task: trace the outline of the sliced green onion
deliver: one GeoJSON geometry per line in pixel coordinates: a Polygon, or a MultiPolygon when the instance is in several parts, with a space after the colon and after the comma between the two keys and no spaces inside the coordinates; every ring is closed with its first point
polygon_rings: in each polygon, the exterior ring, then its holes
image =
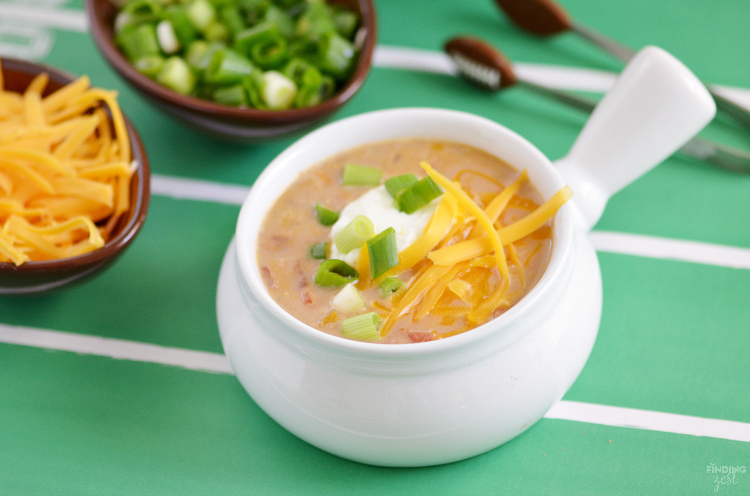
{"type": "Polygon", "coordinates": [[[398,264],[399,262],[395,231],[393,227],[390,227],[367,241],[367,248],[369,253],[370,269],[371,278],[376,278],[398,264]]]}
{"type": "Polygon", "coordinates": [[[398,210],[410,214],[430,203],[434,199],[439,197],[444,192],[428,175],[411,186],[397,193],[395,197],[395,203],[398,210]]]}
{"type": "Polygon", "coordinates": [[[247,27],[240,11],[236,6],[228,5],[220,9],[219,16],[224,23],[232,35],[235,36],[247,27]]]}
{"type": "Polygon", "coordinates": [[[151,24],[142,24],[140,25],[124,29],[116,36],[116,42],[122,49],[129,60],[133,61],[149,55],[158,55],[160,51],[158,40],[155,27],[151,24]]]}
{"type": "Polygon", "coordinates": [[[305,10],[297,21],[296,32],[297,36],[307,36],[313,38],[317,38],[326,33],[335,32],[336,26],[329,13],[329,8],[322,2],[308,2],[305,10]]]}
{"type": "Polygon", "coordinates": [[[397,193],[417,183],[417,177],[413,174],[406,174],[402,175],[396,176],[390,178],[386,180],[384,184],[387,191],[391,196],[395,198],[397,193]]]}
{"type": "Polygon", "coordinates": [[[294,37],[295,25],[291,18],[281,9],[272,4],[268,6],[265,15],[265,21],[266,21],[276,26],[281,34],[288,38],[294,37]]]}
{"type": "Polygon", "coordinates": [[[205,31],[214,21],[216,18],[216,11],[213,5],[207,0],[194,0],[186,6],[186,13],[194,27],[201,31],[205,31]]]}
{"type": "Polygon", "coordinates": [[[204,81],[211,84],[228,85],[239,84],[243,78],[253,72],[255,68],[250,60],[233,50],[227,48],[215,51],[208,66],[205,71],[204,77],[204,81]]]}
{"type": "Polygon", "coordinates": [[[182,46],[189,47],[195,40],[197,35],[197,31],[191,22],[185,10],[177,6],[171,6],[164,11],[163,18],[171,23],[175,35],[182,46]]]}
{"type": "Polygon", "coordinates": [[[351,283],[343,288],[340,292],[335,295],[331,302],[334,309],[340,313],[356,313],[365,310],[365,304],[357,288],[351,283]]]}
{"type": "Polygon", "coordinates": [[[359,248],[369,239],[374,235],[374,227],[372,221],[363,215],[358,215],[346,226],[334,236],[334,242],[338,250],[342,253],[346,254],[355,249],[359,248]]]}
{"type": "Polygon", "coordinates": [[[356,52],[352,43],[334,32],[330,32],[324,34],[321,38],[321,56],[319,61],[321,69],[330,74],[340,81],[345,80],[349,75],[354,64],[355,56],[356,52]]]}
{"type": "Polygon", "coordinates": [[[214,91],[213,96],[214,101],[221,104],[231,106],[238,107],[247,105],[247,96],[242,83],[224,88],[219,88],[214,91]]]}
{"type": "Polygon", "coordinates": [[[359,19],[356,13],[350,11],[337,9],[333,17],[334,23],[338,32],[347,39],[351,39],[357,27],[359,19]]]}
{"type": "Polygon", "coordinates": [[[269,5],[269,0],[239,0],[238,3],[245,13],[245,18],[248,25],[254,25],[262,20],[269,5]]]}
{"type": "Polygon", "coordinates": [[[156,31],[159,44],[163,52],[168,55],[174,54],[176,52],[182,47],[176,35],[171,22],[167,20],[163,20],[157,24],[156,31]]]}
{"type": "Polygon", "coordinates": [[[214,21],[205,29],[204,35],[207,40],[211,42],[228,42],[231,34],[229,30],[222,22],[218,21],[214,21]]]}
{"type": "Polygon", "coordinates": [[[263,74],[264,84],[261,92],[263,99],[270,109],[279,110],[287,109],[291,107],[295,100],[297,92],[296,84],[282,74],[276,71],[268,71],[263,74]]]}
{"type": "Polygon", "coordinates": [[[391,294],[395,293],[401,289],[405,283],[396,277],[391,276],[384,279],[380,286],[381,296],[384,298],[391,294]]]}
{"type": "Polygon", "coordinates": [[[371,167],[350,164],[345,166],[342,177],[342,185],[375,186],[379,184],[382,176],[382,170],[372,167],[371,167]]]}
{"type": "Polygon", "coordinates": [[[186,55],[186,60],[192,69],[193,69],[199,74],[201,74],[207,70],[215,54],[219,51],[226,50],[226,46],[222,43],[216,42],[209,44],[206,41],[198,40],[191,44],[186,55]]]}
{"type": "Polygon", "coordinates": [[[288,62],[282,71],[283,74],[294,81],[297,86],[298,90],[297,96],[295,100],[295,106],[299,108],[303,108],[315,105],[321,102],[323,98],[323,78],[319,70],[308,62],[300,58],[295,57],[288,62]]]}
{"type": "Polygon", "coordinates": [[[327,259],[327,243],[323,242],[324,243],[319,243],[312,246],[310,250],[310,254],[313,259],[327,259]]]}
{"type": "Polygon", "coordinates": [[[265,21],[241,32],[235,37],[235,45],[237,49],[249,57],[257,64],[265,69],[276,69],[281,67],[289,57],[289,52],[286,38],[281,33],[276,25],[265,21]]]}
{"type": "Polygon", "coordinates": [[[126,28],[131,27],[135,24],[134,20],[130,13],[126,11],[120,11],[115,18],[113,27],[115,35],[119,34],[122,30],[126,28]]]}
{"type": "Polygon", "coordinates": [[[379,340],[380,336],[378,332],[378,328],[380,323],[380,319],[376,312],[371,312],[346,319],[341,322],[341,331],[345,336],[353,339],[368,340],[379,340]]]}
{"type": "Polygon", "coordinates": [[[134,0],[127,3],[123,9],[123,11],[129,14],[131,21],[135,24],[141,24],[147,22],[156,22],[161,14],[162,8],[159,2],[154,0],[134,0]]]}
{"type": "Polygon", "coordinates": [[[352,267],[341,260],[336,259],[332,259],[322,262],[314,278],[315,283],[322,287],[333,286],[340,286],[358,279],[359,273],[352,267]]]}
{"type": "Polygon", "coordinates": [[[196,80],[190,68],[184,60],[176,56],[172,56],[165,62],[163,67],[157,76],[157,81],[164,86],[178,93],[185,95],[189,94],[194,88],[196,80]]]}
{"type": "Polygon", "coordinates": [[[334,224],[338,219],[340,214],[337,212],[328,209],[322,206],[318,203],[316,203],[315,206],[316,213],[319,221],[323,226],[330,226],[334,224]]]}
{"type": "Polygon", "coordinates": [[[166,60],[159,55],[148,55],[133,62],[133,67],[139,72],[151,78],[156,78],[159,73],[162,69],[166,60]]]}
{"type": "Polygon", "coordinates": [[[262,92],[265,85],[265,80],[263,76],[263,72],[259,69],[257,69],[243,79],[242,83],[248,96],[248,99],[252,106],[258,109],[264,109],[268,108],[262,96],[262,92]]]}

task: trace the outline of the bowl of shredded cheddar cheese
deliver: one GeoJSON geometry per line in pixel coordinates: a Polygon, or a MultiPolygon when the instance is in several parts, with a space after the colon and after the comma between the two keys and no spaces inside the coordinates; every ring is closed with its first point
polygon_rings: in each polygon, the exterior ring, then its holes
{"type": "Polygon", "coordinates": [[[149,201],[149,166],[145,151],[136,131],[121,111],[116,99],[116,92],[92,87],[88,76],[75,77],[50,67],[30,62],[3,58],[0,62],[2,68],[0,82],[0,294],[22,294],[49,291],[86,278],[106,267],[117,258],[136,236],[145,220],[149,201]]]}

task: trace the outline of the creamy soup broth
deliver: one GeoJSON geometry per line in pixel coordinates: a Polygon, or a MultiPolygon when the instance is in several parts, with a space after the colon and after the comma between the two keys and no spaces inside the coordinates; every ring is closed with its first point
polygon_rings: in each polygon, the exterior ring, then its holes
{"type": "MultiPolygon", "coordinates": [[[[459,180],[482,209],[498,193],[518,178],[519,172],[498,158],[476,148],[459,143],[422,139],[400,139],[364,145],[337,154],[303,172],[277,200],[265,218],[259,237],[257,260],[262,278],[270,295],[283,309],[302,322],[329,334],[340,336],[340,318],[331,320],[331,299],[342,288],[320,287],[312,280],[322,260],[313,259],[309,254],[311,245],[330,241],[330,228],[319,224],[314,207],[316,202],[332,210],[339,211],[372,188],[340,185],[344,165],[353,164],[375,167],[383,169],[383,179],[411,172],[421,179],[425,174],[418,164],[424,160],[446,177],[459,180]]],[[[551,225],[547,225],[513,244],[522,266],[525,280],[522,285],[518,269],[509,259],[511,285],[508,291],[511,306],[525,295],[538,281],[547,265],[552,246],[551,225]]],[[[400,318],[380,343],[410,343],[428,341],[451,335],[467,327],[466,319],[443,314],[428,315],[415,323],[410,313],[400,318]]],[[[525,216],[542,201],[539,193],[527,182],[513,198],[499,219],[503,226],[525,216]]],[[[362,292],[368,310],[383,313],[393,306],[390,297],[382,298],[378,287],[372,287],[362,292]]],[[[399,277],[406,283],[421,265],[417,265],[399,277]]],[[[507,306],[494,311],[493,319],[507,310],[507,306]]]]}

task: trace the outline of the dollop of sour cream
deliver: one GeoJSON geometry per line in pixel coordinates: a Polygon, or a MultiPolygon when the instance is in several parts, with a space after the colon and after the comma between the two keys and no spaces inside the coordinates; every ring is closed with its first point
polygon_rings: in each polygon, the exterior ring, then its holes
{"type": "MultiPolygon", "coordinates": [[[[381,185],[364,194],[364,195],[348,204],[340,213],[339,219],[331,228],[331,240],[358,215],[364,215],[372,221],[375,235],[390,227],[395,229],[397,249],[399,253],[413,243],[423,234],[425,229],[436,209],[441,197],[434,200],[430,203],[411,214],[402,213],[395,207],[393,197],[386,191],[385,186],[381,185]]],[[[336,247],[334,242],[331,242],[330,258],[342,260],[354,267],[360,254],[361,248],[353,250],[346,254],[341,253],[336,247]]]]}

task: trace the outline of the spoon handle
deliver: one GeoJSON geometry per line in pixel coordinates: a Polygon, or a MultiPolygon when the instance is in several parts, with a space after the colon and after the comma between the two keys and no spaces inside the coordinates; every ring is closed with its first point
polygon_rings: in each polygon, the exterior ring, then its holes
{"type": "Polygon", "coordinates": [[[628,47],[591,29],[571,21],[570,29],[580,36],[601,48],[621,61],[627,63],[635,56],[636,52],[628,47]]]}
{"type": "Polygon", "coordinates": [[[598,221],[609,198],[672,154],[711,121],[716,111],[716,106],[705,87],[682,63],[660,48],[647,46],[639,52],[626,67],[613,87],[597,106],[567,155],[556,162],[559,172],[575,193],[574,202],[579,208],[584,226],[589,229],[598,221]]]}
{"type": "MultiPolygon", "coordinates": [[[[598,46],[618,59],[626,63],[632,59],[636,52],[620,43],[586,27],[571,21],[570,24],[570,29],[587,40],[598,46]]],[[[718,111],[731,117],[744,126],[750,129],[750,111],[713,91],[708,85],[708,90],[716,103],[718,111]]]]}
{"type": "MultiPolygon", "coordinates": [[[[750,153],[695,136],[691,139],[677,151],[683,155],[718,167],[726,170],[738,173],[750,173],[750,153]]],[[[524,80],[518,79],[517,84],[534,92],[585,112],[591,113],[597,105],[596,101],[570,93],[553,89],[524,80]]]]}

